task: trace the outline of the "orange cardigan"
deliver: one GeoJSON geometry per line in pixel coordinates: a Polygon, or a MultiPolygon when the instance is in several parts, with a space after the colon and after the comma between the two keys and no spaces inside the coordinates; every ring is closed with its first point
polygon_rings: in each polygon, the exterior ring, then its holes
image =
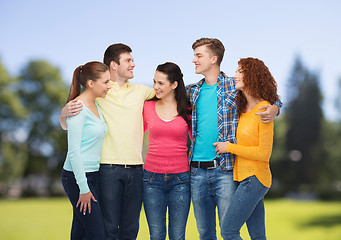
{"type": "Polygon", "coordinates": [[[254,114],[259,111],[258,107],[260,107],[270,103],[266,101],[262,101],[249,112],[241,114],[236,134],[237,144],[233,144],[231,143],[227,145],[227,151],[237,155],[234,165],[233,173],[234,177],[234,180],[239,182],[251,176],[255,175],[260,182],[266,187],[270,188],[272,180],[269,164],[269,160],[271,155],[273,142],[273,131],[274,123],[263,123],[258,115],[254,114]]]}

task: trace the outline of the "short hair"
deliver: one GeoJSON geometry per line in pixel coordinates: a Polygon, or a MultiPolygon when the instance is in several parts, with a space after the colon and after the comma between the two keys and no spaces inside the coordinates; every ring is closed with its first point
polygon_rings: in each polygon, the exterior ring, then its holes
{"type": "Polygon", "coordinates": [[[110,63],[113,61],[117,63],[118,64],[120,64],[119,59],[120,61],[120,55],[123,53],[131,53],[132,51],[132,49],[128,46],[124,44],[120,43],[116,44],[113,44],[108,47],[105,52],[103,62],[109,67],[110,67],[110,63]]]}
{"type": "Polygon", "coordinates": [[[194,50],[198,47],[203,46],[205,46],[215,55],[213,56],[217,56],[217,64],[220,66],[224,56],[225,48],[222,42],[219,40],[215,38],[200,38],[193,43],[192,48],[194,50]]]}

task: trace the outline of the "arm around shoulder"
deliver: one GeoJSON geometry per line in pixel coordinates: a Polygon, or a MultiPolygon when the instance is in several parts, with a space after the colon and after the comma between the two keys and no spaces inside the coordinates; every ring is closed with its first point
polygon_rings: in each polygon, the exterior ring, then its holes
{"type": "Polygon", "coordinates": [[[269,123],[273,121],[275,117],[279,115],[280,106],[273,104],[274,105],[266,104],[268,105],[264,105],[260,107],[259,106],[259,110],[264,110],[265,108],[265,111],[260,111],[256,113],[255,114],[260,116],[262,122],[267,123],[269,123]]]}
{"type": "Polygon", "coordinates": [[[74,99],[66,104],[63,108],[60,115],[59,119],[61,127],[65,130],[69,129],[68,128],[66,122],[66,118],[72,116],[79,114],[82,109],[83,106],[81,102],[80,102],[76,99],[74,99]]]}
{"type": "Polygon", "coordinates": [[[142,88],[144,91],[144,99],[145,101],[151,99],[155,96],[155,90],[153,88],[140,84],[138,85],[142,86],[142,88]]]}

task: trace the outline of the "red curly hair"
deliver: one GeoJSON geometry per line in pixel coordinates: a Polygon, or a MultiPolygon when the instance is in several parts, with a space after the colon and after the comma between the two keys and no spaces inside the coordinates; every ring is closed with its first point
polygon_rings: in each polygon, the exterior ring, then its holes
{"type": "MultiPolygon", "coordinates": [[[[264,63],[264,62],[256,58],[244,58],[240,59],[238,63],[243,72],[243,76],[244,90],[254,98],[266,100],[272,104],[276,101],[279,101],[280,99],[277,93],[277,84],[275,80],[271,74],[268,68],[264,63]]],[[[247,105],[247,101],[242,91],[239,92],[236,98],[237,108],[239,114],[245,111],[247,105]]]]}

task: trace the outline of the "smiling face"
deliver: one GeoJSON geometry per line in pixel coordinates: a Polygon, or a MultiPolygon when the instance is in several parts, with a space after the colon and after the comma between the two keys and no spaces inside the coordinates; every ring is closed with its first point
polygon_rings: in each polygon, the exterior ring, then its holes
{"type": "Polygon", "coordinates": [[[127,52],[125,53],[120,54],[119,62],[120,64],[115,63],[116,70],[119,77],[123,79],[131,79],[134,77],[133,70],[135,66],[133,57],[132,56],[130,53],[127,52]]]}
{"type": "Polygon", "coordinates": [[[154,82],[153,87],[155,91],[156,95],[157,98],[160,99],[165,98],[170,96],[174,96],[175,98],[175,94],[174,90],[177,86],[178,82],[176,81],[172,84],[168,79],[168,78],[167,74],[161,73],[163,72],[156,71],[154,77],[154,82]]]}
{"type": "Polygon", "coordinates": [[[110,89],[111,88],[110,81],[110,76],[109,71],[107,71],[100,74],[100,79],[99,77],[96,81],[88,80],[90,81],[89,83],[93,92],[93,93],[95,96],[96,97],[100,97],[104,98],[110,89]]]}
{"type": "Polygon", "coordinates": [[[243,77],[244,76],[243,71],[240,65],[239,65],[234,76],[235,85],[235,89],[238,90],[243,90],[244,86],[243,77]]]}
{"type": "Polygon", "coordinates": [[[210,50],[204,45],[197,47],[194,51],[194,57],[192,61],[195,65],[195,73],[197,74],[201,74],[205,75],[212,67],[216,62],[217,57],[215,56],[211,56],[212,54],[210,50]]]}

